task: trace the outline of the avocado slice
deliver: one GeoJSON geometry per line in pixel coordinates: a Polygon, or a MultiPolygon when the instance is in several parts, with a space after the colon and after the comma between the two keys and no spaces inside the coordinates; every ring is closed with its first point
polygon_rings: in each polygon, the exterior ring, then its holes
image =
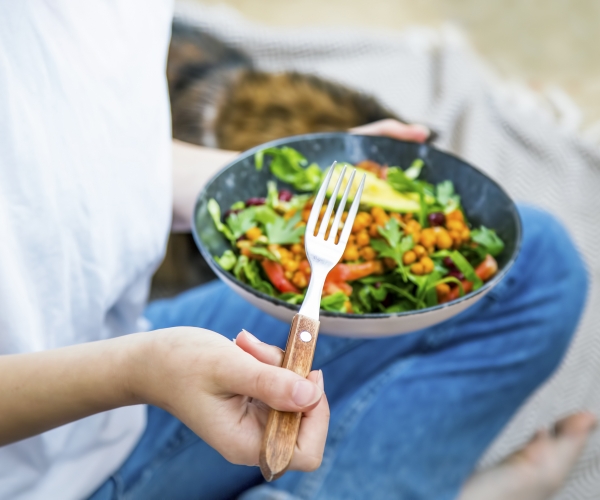
{"type": "MultiPolygon", "coordinates": [[[[365,184],[361,200],[361,205],[372,207],[377,206],[389,211],[404,213],[414,213],[420,211],[419,195],[416,193],[400,193],[395,190],[385,181],[379,178],[373,173],[357,168],[354,181],[349,194],[349,200],[353,199],[363,174],[366,174],[365,184]]],[[[336,164],[327,191],[327,195],[330,196],[341,173],[344,165],[336,164]]],[[[341,198],[347,183],[349,176],[345,176],[337,198],[341,198]]]]}

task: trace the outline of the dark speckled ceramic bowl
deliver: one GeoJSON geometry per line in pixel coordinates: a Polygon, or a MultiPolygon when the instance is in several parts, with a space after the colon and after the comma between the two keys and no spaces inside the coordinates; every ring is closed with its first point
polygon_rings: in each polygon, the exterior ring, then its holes
{"type": "Polygon", "coordinates": [[[213,178],[199,195],[195,209],[193,224],[194,238],[202,254],[218,277],[249,302],[274,317],[290,322],[299,307],[271,297],[252,288],[218,266],[212,257],[221,255],[231,245],[216,229],[207,210],[208,199],[215,198],[224,210],[235,202],[253,197],[266,196],[266,182],[274,179],[267,167],[258,172],[254,165],[254,153],[266,147],[290,146],[298,150],[311,162],[316,162],[325,170],[334,160],[355,163],[368,159],[384,164],[408,167],[416,157],[423,159],[425,164],[421,177],[434,184],[448,179],[454,183],[456,190],[461,196],[464,209],[472,225],[494,228],[505,243],[505,249],[498,259],[500,270],[496,276],[479,289],[452,302],[417,311],[399,313],[354,315],[321,311],[321,332],[339,336],[371,338],[400,334],[424,328],[448,319],[474,304],[493,288],[505,275],[516,259],[521,244],[521,221],[514,203],[499,185],[477,169],[456,157],[438,150],[431,146],[400,141],[382,137],[362,136],[339,133],[326,133],[298,136],[277,140],[250,150],[242,154],[213,178]]]}

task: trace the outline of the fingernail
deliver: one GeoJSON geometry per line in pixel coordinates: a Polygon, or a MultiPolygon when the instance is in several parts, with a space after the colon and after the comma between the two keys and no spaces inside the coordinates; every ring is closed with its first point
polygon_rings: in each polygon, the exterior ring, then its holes
{"type": "Polygon", "coordinates": [[[261,343],[261,341],[245,329],[242,329],[242,330],[246,335],[251,342],[256,343],[261,343]]]}
{"type": "Polygon", "coordinates": [[[319,375],[317,380],[317,384],[322,391],[324,391],[324,379],[322,370],[319,370],[319,375]]]}
{"type": "Polygon", "coordinates": [[[427,127],[421,124],[416,124],[412,125],[412,127],[413,129],[423,133],[426,136],[424,137],[429,137],[431,133],[430,129],[427,127]]]}
{"type": "Polygon", "coordinates": [[[322,394],[318,387],[313,383],[307,380],[300,380],[295,383],[292,395],[293,402],[300,407],[304,407],[312,405],[320,399],[322,394]]]}

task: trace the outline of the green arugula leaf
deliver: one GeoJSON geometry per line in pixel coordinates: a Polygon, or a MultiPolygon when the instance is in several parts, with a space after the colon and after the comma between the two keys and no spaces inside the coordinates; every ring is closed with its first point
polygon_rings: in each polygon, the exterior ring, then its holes
{"type": "Polygon", "coordinates": [[[298,294],[290,292],[280,294],[279,298],[284,301],[291,304],[295,305],[300,304],[303,302],[305,295],[303,294],[298,294]]]}
{"type": "Polygon", "coordinates": [[[384,227],[378,227],[379,232],[387,241],[390,247],[395,248],[400,241],[401,237],[401,231],[400,226],[398,222],[395,218],[390,218],[384,227]]]}
{"type": "Polygon", "coordinates": [[[221,257],[215,257],[215,261],[226,271],[229,271],[233,269],[237,261],[236,255],[230,250],[226,250],[221,257]]]}
{"type": "Polygon", "coordinates": [[[496,233],[494,230],[486,228],[485,226],[480,226],[482,228],[471,231],[471,239],[485,249],[488,253],[495,257],[503,251],[505,245],[501,238],[496,233]]]}
{"type": "Polygon", "coordinates": [[[419,192],[420,188],[419,184],[415,180],[410,178],[406,175],[404,171],[397,167],[389,167],[387,175],[387,181],[396,191],[403,192],[419,192]]]}
{"type": "Polygon", "coordinates": [[[483,284],[482,280],[477,276],[474,269],[471,265],[466,259],[459,251],[455,250],[450,253],[450,257],[460,272],[464,274],[466,280],[473,282],[473,290],[479,289],[483,284]]]}
{"type": "Polygon", "coordinates": [[[260,206],[253,206],[245,209],[237,213],[230,214],[225,221],[232,241],[236,241],[240,237],[246,233],[249,229],[260,224],[264,225],[275,222],[278,216],[274,210],[264,204],[260,206]]]}
{"type": "Polygon", "coordinates": [[[384,310],[385,313],[399,313],[409,311],[414,309],[414,307],[411,303],[411,302],[405,300],[401,300],[386,308],[384,310]]]}
{"type": "Polygon", "coordinates": [[[433,283],[427,285],[428,290],[433,289],[438,285],[444,283],[452,283],[458,285],[460,292],[461,298],[464,294],[464,289],[461,281],[457,279],[457,278],[453,276],[449,276],[449,277],[442,278],[433,283]]]}
{"type": "Polygon", "coordinates": [[[240,255],[237,260],[237,262],[234,267],[232,272],[237,279],[241,281],[244,281],[244,268],[246,264],[247,264],[249,260],[247,256],[243,255],[240,255]]]}
{"type": "Polygon", "coordinates": [[[413,162],[410,167],[405,170],[404,173],[407,178],[411,180],[416,180],[420,175],[421,171],[424,166],[424,163],[422,159],[417,158],[413,162]]]}
{"type": "Polygon", "coordinates": [[[305,226],[295,227],[297,223],[301,221],[301,214],[297,213],[287,221],[282,217],[277,217],[273,222],[265,224],[266,233],[269,244],[291,244],[300,242],[300,237],[305,233],[305,226]]]}
{"type": "Polygon", "coordinates": [[[365,285],[358,290],[357,295],[358,301],[360,302],[361,308],[364,312],[372,312],[377,307],[377,303],[373,299],[372,291],[376,288],[369,285],[365,285]]]}
{"type": "Polygon", "coordinates": [[[230,210],[242,210],[247,207],[246,206],[244,202],[242,201],[238,201],[231,205],[230,210]]]}
{"type": "Polygon", "coordinates": [[[236,240],[243,235],[251,228],[255,226],[255,211],[253,206],[238,213],[231,213],[227,218],[225,222],[231,231],[234,240],[236,240]]]}
{"type": "Polygon", "coordinates": [[[413,248],[414,244],[411,234],[402,238],[399,223],[391,217],[383,228],[378,227],[379,233],[386,239],[387,243],[375,239],[371,240],[371,246],[378,253],[380,257],[388,257],[394,259],[402,276],[404,281],[408,280],[407,269],[403,262],[402,258],[405,252],[413,248]]]}
{"type": "Polygon", "coordinates": [[[266,205],[273,209],[277,209],[280,202],[278,197],[279,193],[276,182],[272,181],[267,181],[267,188],[266,205]]]}
{"type": "Polygon", "coordinates": [[[251,207],[253,209],[255,221],[261,224],[265,225],[268,223],[273,223],[277,219],[278,215],[273,209],[266,205],[257,206],[251,207]]]}
{"type": "Polygon", "coordinates": [[[438,203],[444,208],[444,213],[449,213],[460,207],[460,196],[455,193],[454,185],[449,179],[443,182],[436,185],[436,196],[438,203]]]}
{"type": "Polygon", "coordinates": [[[426,222],[429,209],[428,205],[436,202],[433,196],[433,186],[423,181],[418,181],[414,176],[419,174],[423,166],[422,160],[416,160],[406,172],[396,167],[392,167],[388,169],[387,182],[396,190],[400,192],[415,192],[419,194],[420,211],[418,215],[421,226],[425,227],[426,222]]]}
{"type": "Polygon", "coordinates": [[[271,156],[270,169],[274,176],[301,191],[315,191],[320,185],[322,177],[322,171],[316,163],[307,166],[307,160],[302,154],[292,148],[286,146],[279,148],[269,148],[262,150],[255,155],[255,165],[258,170],[262,169],[265,155],[271,156]]]}
{"type": "Polygon", "coordinates": [[[333,294],[323,297],[320,304],[321,309],[328,311],[335,312],[346,312],[345,304],[348,298],[343,292],[337,292],[333,294]]]}
{"type": "Polygon", "coordinates": [[[409,278],[417,287],[416,294],[417,308],[429,307],[437,304],[437,296],[435,293],[434,286],[441,278],[441,274],[434,270],[432,273],[423,276],[419,276],[409,273],[409,278]]]}
{"type": "Polygon", "coordinates": [[[207,209],[213,221],[217,230],[223,234],[228,239],[233,242],[236,241],[230,229],[226,225],[222,223],[221,218],[221,210],[219,205],[217,201],[212,197],[207,204],[207,209]]]}
{"type": "Polygon", "coordinates": [[[256,260],[247,260],[243,266],[243,272],[248,283],[252,287],[262,292],[275,297],[274,287],[270,283],[262,278],[260,274],[260,269],[256,260]]]}
{"type": "Polygon", "coordinates": [[[259,255],[263,256],[268,259],[279,263],[279,259],[271,252],[266,248],[265,247],[257,246],[252,246],[248,248],[250,252],[255,255],[259,255]]]}
{"type": "Polygon", "coordinates": [[[287,202],[279,200],[279,191],[275,182],[273,181],[267,181],[267,189],[266,206],[279,211],[284,212],[291,210],[302,210],[312,195],[308,194],[301,195],[295,194],[290,201],[287,202]]]}
{"type": "Polygon", "coordinates": [[[416,297],[406,289],[395,285],[390,283],[382,283],[381,288],[391,291],[416,305],[417,301],[418,302],[416,297]]]}

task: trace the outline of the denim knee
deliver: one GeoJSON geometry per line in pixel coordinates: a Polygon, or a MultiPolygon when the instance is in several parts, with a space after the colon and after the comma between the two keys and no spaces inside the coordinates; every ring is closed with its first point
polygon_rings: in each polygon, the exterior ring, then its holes
{"type": "MultiPolygon", "coordinates": [[[[588,275],[584,261],[567,230],[555,217],[544,211],[536,208],[526,206],[519,207],[523,223],[523,241],[521,253],[511,273],[518,287],[524,289],[524,305],[544,315],[541,319],[545,327],[537,329],[537,340],[546,347],[543,358],[543,365],[549,373],[555,370],[562,359],[569,345],[583,311],[589,286],[588,275]]],[[[532,319],[536,316],[532,311],[532,319]]]]}
{"type": "MultiPolygon", "coordinates": [[[[518,260],[524,259],[523,265],[535,268],[539,266],[542,272],[538,274],[539,282],[549,286],[554,286],[558,293],[566,298],[571,296],[575,299],[573,303],[584,303],[589,287],[588,275],[585,263],[566,228],[552,215],[540,209],[528,206],[523,206],[519,208],[523,223],[523,241],[521,254],[518,260]]],[[[525,277],[530,273],[524,273],[525,277]]]]}

